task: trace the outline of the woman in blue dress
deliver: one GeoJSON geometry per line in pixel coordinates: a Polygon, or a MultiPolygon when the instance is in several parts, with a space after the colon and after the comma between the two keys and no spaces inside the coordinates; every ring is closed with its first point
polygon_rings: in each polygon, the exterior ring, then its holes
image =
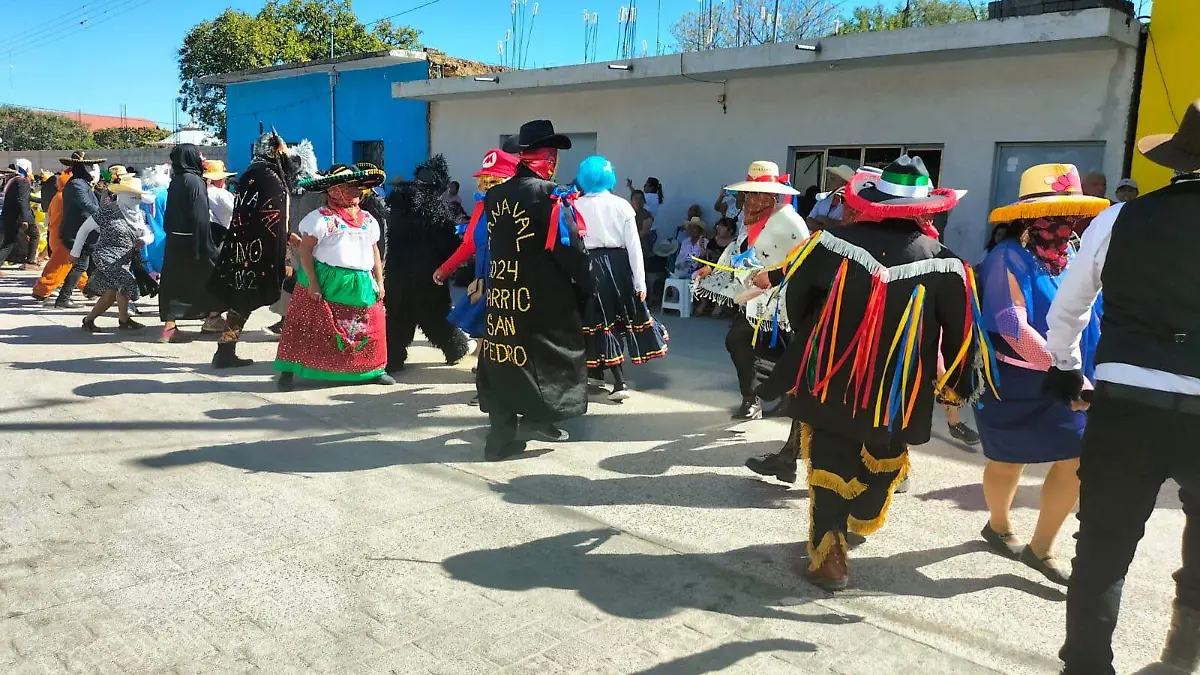
{"type": "MultiPolygon", "coordinates": [[[[988,461],[982,480],[990,518],[981,535],[996,552],[1029,565],[1055,583],[1066,585],[1070,577],[1053,555],[1053,545],[1063,523],[1078,500],[1080,443],[1086,422],[1086,413],[1045,397],[1041,391],[1042,381],[1053,360],[1045,345],[1047,312],[1075,254],[1070,242],[1074,229],[1108,206],[1107,200],[1083,196],[1077,169],[1073,165],[1053,164],[1034,166],[1022,175],[1021,196],[1017,202],[994,210],[990,220],[1001,234],[977,272],[982,286],[981,320],[996,350],[999,400],[985,391],[976,414],[983,449],[988,461]],[[1037,526],[1027,546],[1015,534],[1009,513],[1025,464],[1052,464],[1041,489],[1041,504],[1037,526]]],[[[1099,340],[1100,304],[1098,300],[1081,344],[1085,378],[1092,379],[1095,348],[1099,340]]]]}

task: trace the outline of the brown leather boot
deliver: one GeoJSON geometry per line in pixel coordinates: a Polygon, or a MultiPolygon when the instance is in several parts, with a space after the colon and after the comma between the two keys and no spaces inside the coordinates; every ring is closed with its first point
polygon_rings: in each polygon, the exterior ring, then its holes
{"type": "Polygon", "coordinates": [[[822,545],[826,544],[828,539],[832,538],[829,550],[819,566],[815,569],[809,568],[806,572],[806,578],[812,584],[827,591],[832,592],[844,590],[848,584],[848,560],[844,536],[836,532],[828,532],[822,541],[822,545]]]}
{"type": "Polygon", "coordinates": [[[1176,602],[1170,630],[1162,657],[1161,662],[1179,669],[1186,674],[1200,671],[1200,611],[1182,606],[1176,602]]]}

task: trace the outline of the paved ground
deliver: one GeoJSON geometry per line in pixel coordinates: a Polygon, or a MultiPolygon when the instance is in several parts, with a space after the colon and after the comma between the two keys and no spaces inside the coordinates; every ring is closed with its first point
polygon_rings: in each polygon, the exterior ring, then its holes
{"type": "MultiPolygon", "coordinates": [[[[483,415],[466,405],[473,387],[468,365],[448,369],[424,346],[398,387],[364,386],[275,391],[267,364],[275,345],[257,331],[243,352],[264,362],[230,377],[208,367],[214,344],[158,345],[155,329],[131,340],[114,332],[115,318],[100,319],[107,332],[93,337],[79,330],[80,313],[48,311],[25,301],[32,275],[22,273],[0,280],[0,673],[672,673],[922,673],[1055,673],[1065,596],[1026,569],[988,553],[976,537],[985,517],[979,484],[982,458],[940,439],[917,449],[913,492],[896,500],[890,524],[854,555],[852,591],[832,598],[797,578],[807,519],[806,489],[757,480],[739,466],[746,456],[776,449],[787,432],[782,421],[728,424],[735,387],[722,346],[723,322],[673,319],[671,356],[632,372],[639,396],[621,406],[597,400],[588,416],[567,426],[576,439],[534,459],[498,464],[480,463],[483,415]]],[[[1154,660],[1165,633],[1182,520],[1178,498],[1164,491],[1129,579],[1118,638],[1119,671],[1132,672],[1154,660]]],[[[1037,497],[1035,474],[1018,494],[1017,523],[1031,531],[1037,497]]],[[[1073,518],[1059,545],[1069,558],[1073,518]]]]}

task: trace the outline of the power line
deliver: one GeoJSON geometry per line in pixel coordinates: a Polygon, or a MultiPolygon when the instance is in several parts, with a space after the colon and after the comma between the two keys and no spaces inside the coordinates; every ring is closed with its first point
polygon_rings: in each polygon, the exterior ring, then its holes
{"type": "Polygon", "coordinates": [[[52,44],[66,37],[74,36],[92,27],[99,25],[149,4],[152,0],[145,0],[131,5],[128,1],[124,6],[108,7],[99,15],[105,17],[95,21],[90,21],[74,30],[50,35],[45,40],[35,39],[14,46],[10,49],[30,50],[52,44]]]}
{"type": "Polygon", "coordinates": [[[364,27],[370,27],[382,21],[392,19],[424,8],[436,4],[442,0],[430,0],[422,4],[392,15],[386,16],[364,24],[364,27]]]}
{"type": "MultiPolygon", "coordinates": [[[[81,17],[86,21],[86,15],[87,3],[83,3],[81,7],[39,24],[35,24],[31,29],[33,29],[40,25],[32,34],[27,31],[14,33],[11,39],[18,40],[24,40],[32,36],[37,33],[47,34],[54,31],[60,22],[69,21],[75,21],[81,17]]],[[[1,45],[8,41],[0,42],[1,45]]]]}

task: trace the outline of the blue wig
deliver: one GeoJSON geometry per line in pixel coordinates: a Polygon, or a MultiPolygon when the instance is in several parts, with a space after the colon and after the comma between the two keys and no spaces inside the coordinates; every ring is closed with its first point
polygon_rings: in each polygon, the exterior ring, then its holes
{"type": "Polygon", "coordinates": [[[604,157],[597,155],[592,155],[582,161],[578,171],[576,181],[585,194],[590,194],[613,190],[616,184],[616,176],[612,163],[604,157]]]}

